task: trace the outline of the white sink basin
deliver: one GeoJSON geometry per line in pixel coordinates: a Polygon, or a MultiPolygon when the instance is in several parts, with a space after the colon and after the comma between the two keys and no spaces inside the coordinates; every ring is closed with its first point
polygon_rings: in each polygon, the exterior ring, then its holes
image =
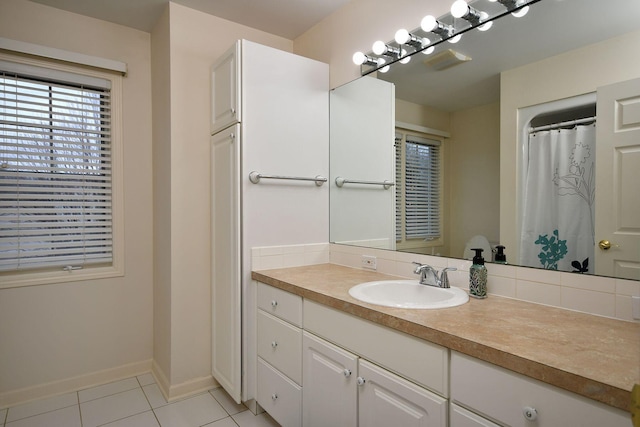
{"type": "Polygon", "coordinates": [[[468,294],[464,290],[455,287],[447,288],[440,288],[432,286],[419,284],[418,280],[389,280],[385,281],[377,281],[362,283],[353,287],[349,290],[349,294],[354,298],[367,303],[391,307],[414,309],[434,309],[452,307],[464,304],[469,300],[468,294]]]}

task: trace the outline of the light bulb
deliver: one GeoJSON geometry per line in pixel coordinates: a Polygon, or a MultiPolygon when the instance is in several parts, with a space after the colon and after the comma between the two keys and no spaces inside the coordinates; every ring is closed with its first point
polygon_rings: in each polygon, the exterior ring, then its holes
{"type": "Polygon", "coordinates": [[[366,55],[362,52],[355,52],[352,58],[355,65],[363,65],[366,60],[366,55]]]}
{"type": "Polygon", "coordinates": [[[434,46],[431,46],[423,50],[422,51],[423,54],[428,55],[434,52],[435,48],[434,46]]]}
{"type": "Polygon", "coordinates": [[[456,18],[460,18],[464,16],[468,13],[469,9],[469,7],[466,1],[464,0],[456,0],[451,7],[451,15],[456,18]]]}
{"type": "MultiPolygon", "coordinates": [[[[380,68],[376,71],[382,72],[380,73],[385,73],[389,71],[390,67],[391,66],[387,65],[380,68]]],[[[379,58],[378,61],[378,67],[381,67],[382,65],[386,64],[386,60],[383,58],[379,58]]]]}
{"type": "Polygon", "coordinates": [[[519,18],[524,16],[528,13],[529,9],[529,6],[525,6],[525,7],[515,12],[512,12],[512,15],[515,17],[519,18]]]}
{"type": "Polygon", "coordinates": [[[430,44],[431,43],[430,39],[426,38],[423,38],[422,41],[422,45],[423,49],[420,51],[424,54],[427,55],[432,53],[435,49],[435,47],[434,46],[429,46],[430,44]],[[428,46],[430,47],[428,47],[425,49],[426,46],[428,46]]]}
{"type": "Polygon", "coordinates": [[[386,44],[382,41],[377,41],[373,44],[372,49],[373,53],[377,55],[381,55],[387,52],[387,48],[386,44]]]}
{"type": "Polygon", "coordinates": [[[431,15],[427,15],[422,19],[421,24],[421,29],[426,32],[430,32],[436,27],[437,23],[437,21],[435,17],[431,15]]]}
{"type": "Polygon", "coordinates": [[[404,49],[402,49],[401,53],[402,59],[401,59],[398,61],[402,64],[406,64],[410,62],[411,58],[411,56],[405,56],[407,55],[407,51],[404,49]]]}
{"type": "Polygon", "coordinates": [[[409,32],[405,29],[399,29],[395,34],[395,41],[399,44],[404,44],[408,41],[410,40],[410,36],[409,32]]]}
{"type": "Polygon", "coordinates": [[[449,39],[448,38],[448,42],[453,44],[457,43],[461,40],[462,36],[463,35],[459,34],[455,36],[449,39]]]}
{"type": "MultiPolygon", "coordinates": [[[[485,31],[489,30],[492,26],[493,25],[493,21],[491,21],[479,26],[478,29],[480,31],[485,31]]],[[[485,20],[489,18],[489,16],[487,12],[481,12],[480,15],[481,20],[485,20]]]]}

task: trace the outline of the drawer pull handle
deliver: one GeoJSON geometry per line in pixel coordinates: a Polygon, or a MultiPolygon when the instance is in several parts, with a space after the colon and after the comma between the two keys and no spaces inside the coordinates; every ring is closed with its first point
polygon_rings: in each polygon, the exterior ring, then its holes
{"type": "Polygon", "coordinates": [[[278,345],[279,344],[275,341],[274,340],[271,344],[272,348],[274,348],[275,349],[278,345]]]}
{"type": "Polygon", "coordinates": [[[358,386],[363,386],[365,384],[366,380],[362,377],[357,377],[357,380],[356,381],[358,386]]]}
{"type": "Polygon", "coordinates": [[[276,308],[278,304],[279,303],[275,300],[272,300],[271,304],[273,308],[276,308]]]}
{"type": "Polygon", "coordinates": [[[525,419],[529,421],[535,421],[537,418],[537,411],[535,408],[531,407],[524,407],[523,410],[523,414],[525,419]]]}
{"type": "Polygon", "coordinates": [[[346,378],[350,377],[352,372],[348,369],[344,369],[343,373],[346,378]]]}
{"type": "Polygon", "coordinates": [[[276,401],[278,399],[278,395],[274,393],[271,397],[273,401],[276,401]]]}

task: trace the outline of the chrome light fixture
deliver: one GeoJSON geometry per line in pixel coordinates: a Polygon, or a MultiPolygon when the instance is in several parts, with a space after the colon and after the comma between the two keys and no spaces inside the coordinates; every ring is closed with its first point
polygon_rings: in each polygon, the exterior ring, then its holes
{"type": "Polygon", "coordinates": [[[453,43],[457,43],[460,39],[461,35],[454,36],[455,30],[453,26],[445,24],[439,21],[431,15],[427,15],[422,19],[421,24],[421,29],[426,32],[434,33],[441,37],[443,40],[448,39],[449,42],[453,43]]]}
{"type": "Polygon", "coordinates": [[[405,45],[412,46],[416,51],[420,51],[424,54],[430,54],[435,50],[435,46],[428,46],[432,43],[428,38],[416,36],[415,34],[411,33],[405,29],[401,29],[396,32],[394,40],[400,45],[405,45]]]}
{"type": "Polygon", "coordinates": [[[354,64],[359,65],[377,66],[379,63],[380,58],[375,58],[365,54],[362,52],[355,52],[352,58],[354,64]]]}
{"type": "MultiPolygon", "coordinates": [[[[357,65],[371,67],[367,69],[361,69],[361,74],[365,75],[373,71],[387,72],[391,64],[397,61],[404,64],[410,61],[412,55],[419,51],[426,55],[434,52],[436,47],[446,41],[450,43],[457,43],[461,38],[463,34],[474,29],[485,31],[492,27],[494,20],[510,13],[517,17],[522,17],[527,13],[531,4],[537,3],[542,0],[487,0],[491,2],[498,2],[507,9],[500,13],[487,13],[469,5],[468,0],[455,0],[451,7],[449,14],[440,18],[428,15],[421,20],[420,27],[411,31],[402,28],[396,32],[394,41],[386,43],[379,40],[374,43],[372,49],[373,53],[356,52],[353,56],[353,62],[357,65]],[[424,37],[424,33],[431,33],[437,35],[440,39],[433,42],[428,38],[424,37]],[[459,26],[457,19],[467,20],[468,25],[459,26]],[[404,47],[409,47],[415,50],[408,54],[404,47]]],[[[459,62],[465,62],[471,58],[457,58],[459,62]]],[[[442,69],[442,65],[436,65],[442,69]]]]}
{"type": "MultiPolygon", "coordinates": [[[[514,10],[523,5],[526,2],[522,0],[488,0],[494,2],[498,2],[507,8],[508,11],[514,10]]],[[[529,6],[527,5],[518,10],[510,13],[515,17],[522,17],[527,14],[529,10],[529,6]]]]}
{"type": "Polygon", "coordinates": [[[464,0],[456,0],[451,7],[451,15],[455,18],[461,18],[469,22],[473,26],[478,26],[478,30],[482,31],[486,31],[491,28],[493,22],[489,22],[483,25],[479,25],[483,20],[487,20],[489,17],[488,13],[480,11],[468,5],[468,3],[464,0]]]}
{"type": "Polygon", "coordinates": [[[401,60],[398,62],[405,64],[410,61],[410,56],[406,56],[407,54],[406,50],[396,47],[387,44],[382,41],[377,41],[373,44],[372,49],[373,53],[377,55],[383,55],[391,58],[395,60],[397,59],[401,60]]]}

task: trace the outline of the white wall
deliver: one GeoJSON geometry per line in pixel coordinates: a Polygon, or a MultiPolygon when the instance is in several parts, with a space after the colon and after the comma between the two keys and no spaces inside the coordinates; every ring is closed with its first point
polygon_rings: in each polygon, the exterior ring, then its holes
{"type": "MultiPolygon", "coordinates": [[[[450,181],[450,253],[452,257],[462,257],[466,242],[475,235],[484,235],[492,244],[497,244],[499,240],[500,168],[500,138],[499,134],[500,124],[500,107],[498,102],[451,113],[451,139],[444,142],[449,149],[447,176],[450,181]]],[[[487,260],[491,259],[491,254],[483,254],[487,260]]]]}
{"type": "Polygon", "coordinates": [[[123,80],[125,275],[119,278],[52,284],[0,290],[0,407],[45,395],[82,387],[149,370],[153,356],[152,339],[152,202],[151,135],[150,36],[146,33],[22,0],[1,0],[0,5],[0,37],[22,41],[125,62],[129,72],[123,80]]]}

